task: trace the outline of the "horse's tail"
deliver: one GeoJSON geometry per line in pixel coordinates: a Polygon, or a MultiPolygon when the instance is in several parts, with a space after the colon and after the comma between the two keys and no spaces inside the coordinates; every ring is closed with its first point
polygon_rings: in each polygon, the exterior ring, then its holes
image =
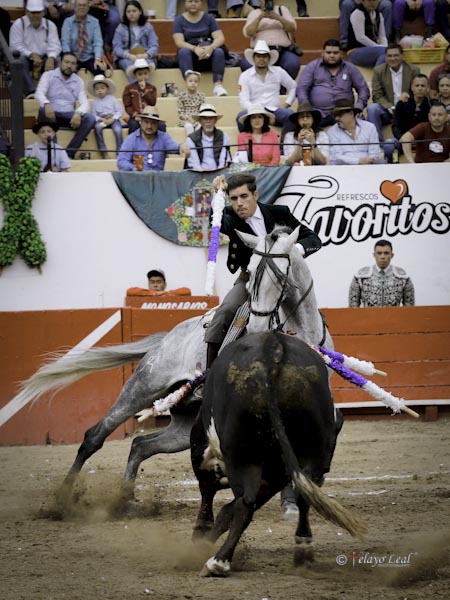
{"type": "Polygon", "coordinates": [[[141,359],[150,351],[157,351],[165,333],[156,333],[134,342],[111,346],[91,348],[87,350],[77,350],[73,349],[67,352],[54,352],[47,355],[49,360],[42,366],[29,378],[20,384],[20,393],[16,397],[17,401],[24,405],[31,400],[35,401],[45,393],[50,392],[55,393],[59,390],[71,384],[92,373],[110,369],[141,359]]]}
{"type": "Polygon", "coordinates": [[[361,539],[368,529],[352,516],[350,512],[333,499],[328,497],[313,481],[302,472],[285,429],[276,399],[276,385],[285,357],[285,348],[280,335],[269,335],[264,345],[263,354],[268,360],[267,382],[268,396],[268,411],[273,429],[280,444],[283,458],[288,471],[297,490],[310,505],[324,518],[345,529],[353,536],[361,539]]]}

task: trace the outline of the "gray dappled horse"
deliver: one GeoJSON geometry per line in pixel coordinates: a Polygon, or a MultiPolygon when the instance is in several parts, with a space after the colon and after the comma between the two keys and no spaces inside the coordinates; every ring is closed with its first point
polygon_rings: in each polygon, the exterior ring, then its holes
{"type": "MultiPolygon", "coordinates": [[[[92,349],[54,360],[42,367],[24,383],[20,394],[24,403],[49,391],[59,389],[91,373],[115,367],[142,359],[137,368],[123,387],[116,402],[99,422],[87,430],[74,462],[64,481],[66,491],[71,489],[85,461],[102,447],[105,440],[113,431],[128,419],[194,378],[197,365],[205,366],[206,346],[204,340],[203,317],[194,317],[179,324],[166,334],[155,334],[134,343],[92,349]]],[[[241,234],[246,243],[254,247],[254,253],[249,265],[251,276],[249,283],[251,313],[248,331],[266,331],[279,310],[283,322],[290,331],[297,332],[306,343],[333,346],[318,309],[311,274],[296,244],[298,230],[288,234],[286,228],[276,228],[264,238],[241,234]],[[264,298],[252,298],[251,291],[256,279],[265,278],[267,293],[264,298]]],[[[189,397],[171,410],[171,423],[164,429],[133,439],[124,478],[124,490],[133,497],[135,480],[139,466],[143,461],[158,453],[174,453],[188,449],[190,432],[200,405],[189,397]]]]}

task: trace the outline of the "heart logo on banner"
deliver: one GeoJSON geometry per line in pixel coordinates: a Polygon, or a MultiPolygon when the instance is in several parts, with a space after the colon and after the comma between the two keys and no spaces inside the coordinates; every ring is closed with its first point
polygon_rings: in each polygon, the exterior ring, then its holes
{"type": "Polygon", "coordinates": [[[402,179],[392,181],[383,181],[380,187],[380,190],[383,195],[392,202],[395,203],[402,199],[408,192],[408,188],[407,183],[402,179]]]}

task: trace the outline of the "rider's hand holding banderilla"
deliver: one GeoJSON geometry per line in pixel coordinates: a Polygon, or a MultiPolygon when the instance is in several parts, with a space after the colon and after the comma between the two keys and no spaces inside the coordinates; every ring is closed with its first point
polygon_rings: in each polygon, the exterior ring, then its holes
{"type": "Polygon", "coordinates": [[[225,191],[227,190],[227,185],[226,180],[224,175],[220,175],[220,176],[215,177],[213,181],[213,185],[214,189],[216,192],[220,190],[225,191]]]}

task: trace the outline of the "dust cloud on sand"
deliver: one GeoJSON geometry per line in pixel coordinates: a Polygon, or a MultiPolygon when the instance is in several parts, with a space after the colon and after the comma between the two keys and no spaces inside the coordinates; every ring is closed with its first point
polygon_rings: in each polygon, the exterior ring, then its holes
{"type": "MultiPolygon", "coordinates": [[[[213,554],[211,548],[192,544],[191,535],[197,512],[199,495],[191,469],[189,453],[154,457],[142,465],[136,485],[136,502],[122,503],[120,496],[121,479],[130,448],[130,439],[108,443],[88,461],[71,498],[56,494],[76,454],[77,447],[0,447],[1,482],[0,489],[1,580],[3,600],[79,600],[153,598],[159,600],[296,600],[300,598],[359,600],[385,599],[390,600],[448,600],[450,585],[450,537],[447,532],[450,521],[450,420],[443,418],[430,424],[401,417],[373,421],[347,420],[342,431],[331,471],[323,489],[369,526],[365,540],[359,542],[313,513],[311,523],[315,544],[315,563],[299,568],[293,566],[295,524],[283,520],[277,497],[257,513],[237,549],[230,577],[224,579],[200,578],[198,574],[207,558],[213,554]]],[[[228,490],[218,494],[218,507],[232,498],[228,490]]]]}

